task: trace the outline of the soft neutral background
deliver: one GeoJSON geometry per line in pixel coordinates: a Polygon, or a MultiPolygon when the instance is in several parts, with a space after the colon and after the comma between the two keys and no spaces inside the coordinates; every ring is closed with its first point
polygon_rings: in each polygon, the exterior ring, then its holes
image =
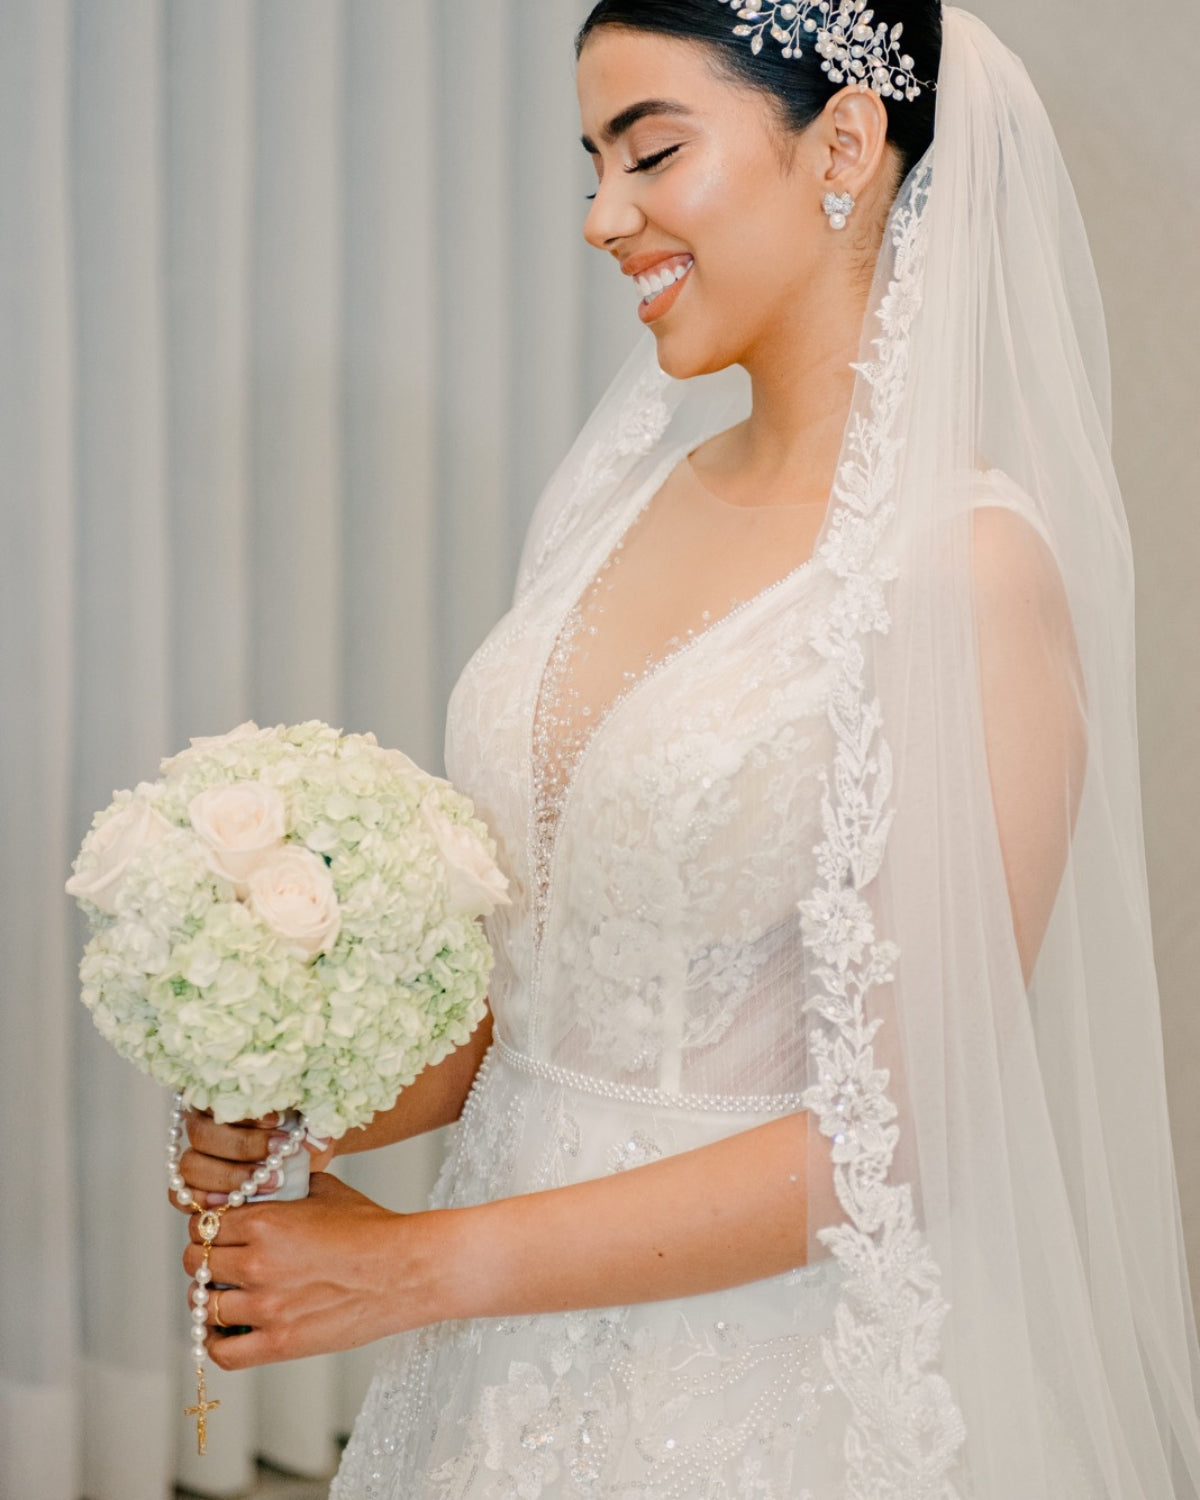
{"type": "MultiPolygon", "coordinates": [[[[583,0],[0,0],[0,954],[0,1496],[16,1500],[161,1500],[175,1479],[223,1495],[249,1484],[255,1451],[301,1474],[325,1472],[362,1389],[368,1357],[311,1362],[215,1383],[224,1400],[203,1465],[193,1456],[179,1412],[186,1374],[180,1220],[163,1203],[163,1097],[99,1044],[74,996],[79,930],[61,886],[90,812],[193,734],[219,732],[251,714],[263,721],[317,716],[378,734],[436,767],[445,695],[467,655],[505,606],[523,525],[542,481],[638,330],[629,293],[578,237],[588,170],[576,140],[570,40],[583,0]]],[[[1026,58],[1056,121],[1090,227],[1110,320],[1119,462],[1137,551],[1146,823],[1178,1161],[1194,1269],[1200,1266],[1200,1045],[1197,821],[1200,427],[1200,128],[1188,51],[1192,2],[1131,10],[1113,0],[982,0],[976,7],[1026,58]]],[[[356,1166],[356,1180],[398,1207],[416,1205],[427,1186],[434,1150],[417,1146],[356,1166]]]]}

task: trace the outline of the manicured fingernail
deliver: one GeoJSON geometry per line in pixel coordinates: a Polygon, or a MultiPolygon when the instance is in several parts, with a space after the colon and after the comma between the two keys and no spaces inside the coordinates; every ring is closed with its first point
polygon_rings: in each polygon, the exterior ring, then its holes
{"type": "Polygon", "coordinates": [[[321,1138],[309,1130],[305,1136],[305,1143],[317,1153],[324,1152],[330,1146],[332,1138],[321,1138]]]}
{"type": "Polygon", "coordinates": [[[286,1144],[289,1138],[285,1133],[273,1133],[269,1139],[269,1147],[271,1151],[279,1150],[282,1146],[286,1144]]]}
{"type": "Polygon", "coordinates": [[[228,1202],[228,1195],[224,1193],[210,1193],[205,1194],[206,1207],[214,1207],[225,1206],[228,1202]]]}

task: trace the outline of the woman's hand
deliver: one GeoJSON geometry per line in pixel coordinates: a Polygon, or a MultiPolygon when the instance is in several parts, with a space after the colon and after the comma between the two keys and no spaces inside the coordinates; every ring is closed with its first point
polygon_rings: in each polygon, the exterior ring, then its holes
{"type": "MultiPolygon", "coordinates": [[[[252,1168],[265,1160],[271,1151],[278,1149],[286,1137],[277,1129],[279,1117],[273,1114],[259,1121],[219,1125],[209,1114],[190,1109],[184,1119],[191,1148],[180,1159],[180,1172],[201,1208],[225,1204],[228,1194],[238,1188],[252,1168]]],[[[310,1154],[310,1171],[324,1172],[335,1155],[336,1147],[333,1143],[322,1149],[308,1142],[306,1148],[310,1154]]],[[[279,1187],[278,1173],[260,1189],[264,1194],[279,1187]]],[[[169,1198],[173,1206],[188,1214],[192,1208],[179,1205],[172,1191],[169,1198]]]]}
{"type": "MultiPolygon", "coordinates": [[[[515,1316],[689,1296],[783,1273],[805,1263],[810,1205],[816,1224],[831,1221],[832,1181],[823,1149],[809,1158],[808,1115],[794,1113],[706,1146],[595,1180],[472,1206],[402,1216],[384,1209],[327,1174],[315,1175],[308,1200],[242,1206],[225,1212],[208,1261],[214,1289],[207,1305],[208,1350],[215,1363],[228,1370],[354,1347],[388,1335],[448,1319],[515,1316]],[[247,1334],[225,1335],[216,1329],[218,1315],[223,1325],[250,1327],[247,1334]]],[[[193,1276],[203,1259],[195,1217],[183,1266],[193,1276]]]]}
{"type": "MultiPolygon", "coordinates": [[[[334,1157],[388,1145],[452,1123],[460,1115],[464,1101],[491,1040],[493,1019],[488,1011],[468,1041],[425,1070],[401,1092],[392,1108],[379,1112],[367,1125],[347,1131],[332,1147],[322,1150],[309,1143],[311,1172],[323,1172],[334,1157]]],[[[201,1207],[218,1207],[246,1178],[247,1168],[261,1162],[278,1143],[270,1140],[278,1122],[278,1115],[258,1121],[219,1125],[209,1115],[189,1110],[185,1122],[191,1149],[181,1157],[180,1172],[201,1207]]],[[[179,1208],[172,1193],[169,1200],[179,1208]]]]}
{"type": "MultiPolygon", "coordinates": [[[[312,1178],[309,1197],[295,1202],[248,1205],[225,1213],[208,1261],[214,1284],[225,1283],[228,1289],[211,1292],[208,1308],[210,1358],[227,1370],[356,1347],[446,1314],[436,1304],[435,1285],[443,1279],[440,1231],[448,1216],[433,1211],[406,1217],[384,1209],[327,1173],[312,1178]],[[215,1327],[217,1314],[226,1326],[249,1326],[251,1332],[228,1336],[215,1327]]],[[[192,1277],[203,1258],[195,1216],[183,1266],[192,1277]]]]}

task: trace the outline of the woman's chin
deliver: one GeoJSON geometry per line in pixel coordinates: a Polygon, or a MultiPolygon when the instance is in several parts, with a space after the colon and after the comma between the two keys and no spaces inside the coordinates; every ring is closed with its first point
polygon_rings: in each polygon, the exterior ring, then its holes
{"type": "Polygon", "coordinates": [[[702,347],[677,335],[673,337],[669,330],[656,330],[658,363],[664,373],[674,379],[684,380],[725,370],[739,362],[736,355],[724,350],[715,350],[711,347],[702,347]]]}

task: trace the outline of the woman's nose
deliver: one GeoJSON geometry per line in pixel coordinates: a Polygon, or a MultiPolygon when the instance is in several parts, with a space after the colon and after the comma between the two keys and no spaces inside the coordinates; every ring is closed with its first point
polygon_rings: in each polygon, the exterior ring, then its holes
{"type": "Polygon", "coordinates": [[[603,250],[611,250],[618,241],[640,232],[645,225],[645,218],[626,182],[610,172],[597,186],[596,192],[583,226],[584,239],[593,247],[603,250]]]}

